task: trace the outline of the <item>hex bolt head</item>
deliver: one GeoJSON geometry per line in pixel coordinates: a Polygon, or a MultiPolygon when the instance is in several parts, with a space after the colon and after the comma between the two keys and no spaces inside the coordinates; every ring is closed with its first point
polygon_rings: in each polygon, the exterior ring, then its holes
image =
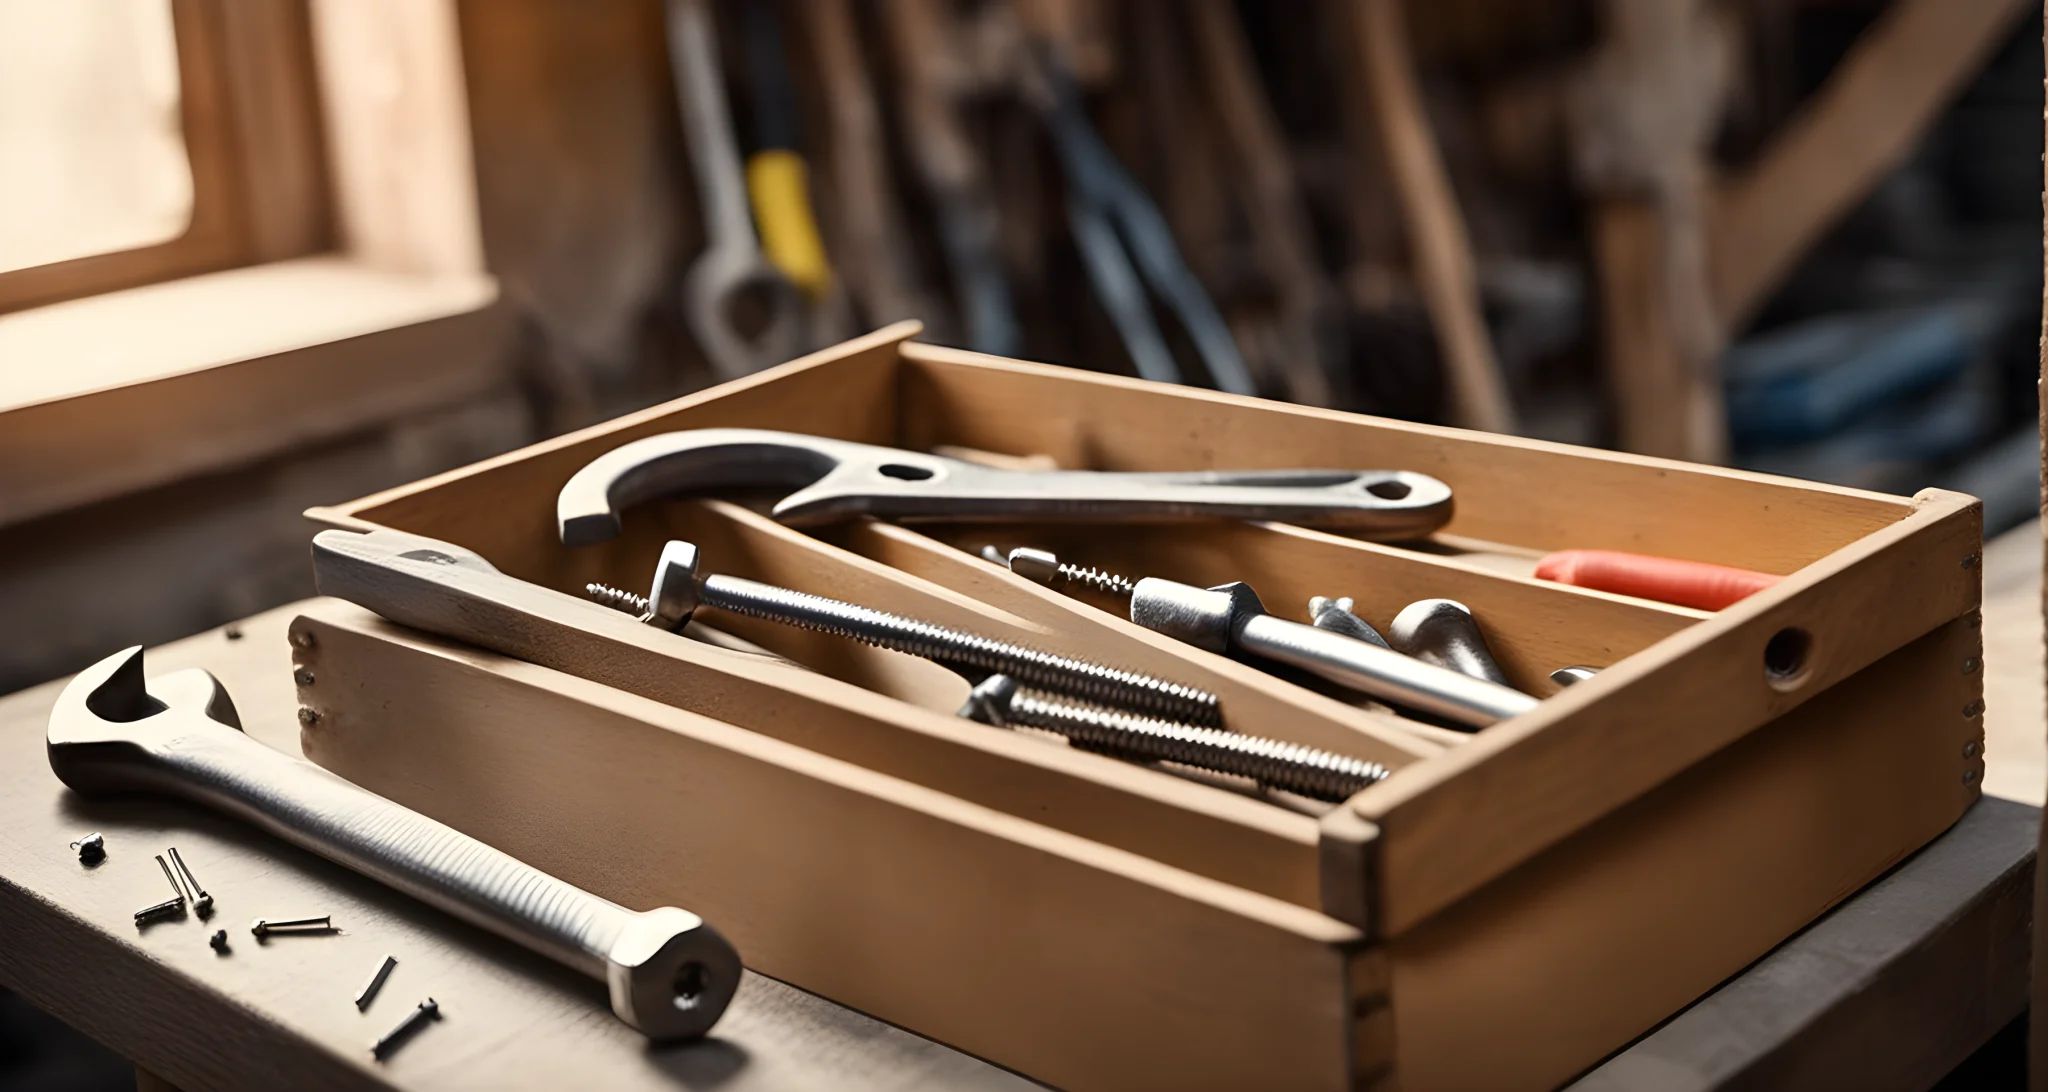
{"type": "Polygon", "coordinates": [[[1201,590],[1169,580],[1147,577],[1137,582],[1131,600],[1130,619],[1139,625],[1209,651],[1228,655],[1243,622],[1267,612],[1252,587],[1240,581],[1201,590]]]}
{"type": "Polygon", "coordinates": [[[650,623],[672,631],[679,630],[687,623],[699,604],[698,578],[702,554],[694,543],[680,540],[669,540],[664,547],[656,567],[649,594],[650,623]]]}

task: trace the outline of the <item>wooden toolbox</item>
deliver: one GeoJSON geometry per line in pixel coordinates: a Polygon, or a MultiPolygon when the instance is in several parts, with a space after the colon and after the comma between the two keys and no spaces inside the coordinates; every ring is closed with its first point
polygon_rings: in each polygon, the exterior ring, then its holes
{"type": "MultiPolygon", "coordinates": [[[[460,643],[329,601],[294,623],[307,755],[336,772],[629,906],[683,905],[714,921],[758,970],[1057,1085],[1078,1088],[1545,1088],[1566,1081],[1722,981],[1947,827],[1975,799],[1981,767],[1978,504],[1952,492],[1899,498],[1705,467],[1276,404],[919,345],[909,324],[554,441],[312,515],[334,529],[406,531],[466,547],[525,584],[474,593],[458,610],[488,638],[460,643]],[[1389,546],[1279,525],[972,527],[861,522],[799,533],[733,501],[676,499],[629,510],[617,541],[570,550],[554,534],[554,494],[589,459],[633,438],[707,425],[776,428],[901,447],[1048,457],[1062,467],[1131,470],[1328,466],[1415,469],[1455,488],[1456,516],[1431,542],[1389,546]],[[568,595],[595,580],[640,590],[669,537],[699,543],[707,570],[769,581],[1183,681],[1217,692],[1231,727],[1377,760],[1396,772],[1344,803],[1319,810],[958,719],[966,684],[936,665],[832,638],[721,615],[717,624],[804,667],[680,638],[568,595]],[[1514,684],[1548,698],[1531,712],[1467,736],[1358,707],[1165,638],[974,557],[983,543],[1048,546],[1081,563],[1200,584],[1247,580],[1275,613],[1303,619],[1309,595],[1348,596],[1377,624],[1414,599],[1450,596],[1473,607],[1514,684]],[[1786,574],[1773,588],[1713,615],[1534,580],[1534,557],[1567,546],[1619,548],[1786,574]],[[1561,693],[1546,674],[1573,663],[1606,670],[1561,693]]],[[[440,606],[425,598],[391,615],[434,627],[440,606]]]]}

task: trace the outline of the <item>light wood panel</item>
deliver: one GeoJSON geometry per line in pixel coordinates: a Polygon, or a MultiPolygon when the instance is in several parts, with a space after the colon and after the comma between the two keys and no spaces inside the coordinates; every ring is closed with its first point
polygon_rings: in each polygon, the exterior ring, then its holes
{"type": "Polygon", "coordinates": [[[1453,486],[1458,510],[1446,532],[1530,549],[1609,548],[1710,561],[1783,575],[1904,517],[1911,508],[1905,498],[1673,461],[1271,403],[1188,388],[1175,388],[913,343],[902,346],[898,445],[919,450],[950,443],[1000,452],[1050,454],[1062,467],[1125,470],[1306,466],[1387,467],[1427,472],[1453,486]]]}
{"type": "MultiPolygon", "coordinates": [[[[1950,619],[1966,616],[1973,635],[1978,627],[1980,510],[1973,498],[1927,489],[1911,517],[1660,643],[1655,654],[1626,662],[1550,699],[1536,710],[1477,735],[1473,742],[1361,792],[1351,805],[1381,829],[1381,928],[1396,935],[1494,879],[1510,868],[1950,619]],[[1795,683],[1773,685],[1764,671],[1767,643],[1788,627],[1806,631],[1811,641],[1795,683]]],[[[1924,683],[1951,693],[1959,716],[1982,714],[1980,649],[1924,683]]]]}
{"type": "MultiPolygon", "coordinates": [[[[791,745],[546,668],[413,639],[395,629],[350,648],[348,673],[331,673],[301,695],[323,713],[304,738],[308,755],[338,773],[626,906],[686,905],[719,925],[752,968],[1066,1088],[1346,1088],[1350,1077],[1351,960],[1363,937],[1336,920],[791,745]]],[[[321,644],[340,635],[309,618],[319,671],[321,644]]]]}

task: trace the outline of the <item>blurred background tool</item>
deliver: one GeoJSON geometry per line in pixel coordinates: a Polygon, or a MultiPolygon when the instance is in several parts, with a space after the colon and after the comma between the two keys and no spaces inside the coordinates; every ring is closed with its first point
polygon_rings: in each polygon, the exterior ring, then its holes
{"type": "Polygon", "coordinates": [[[817,307],[833,286],[833,276],[811,205],[809,168],[804,155],[801,128],[776,4],[752,2],[741,7],[753,142],[744,169],[762,249],[769,261],[817,307]]]}
{"type": "Polygon", "coordinates": [[[1098,301],[1108,313],[1140,378],[1177,384],[1186,381],[1154,319],[1145,291],[1147,284],[1182,325],[1214,387],[1234,394],[1256,393],[1235,342],[1207,294],[1183,261],[1164,218],[1103,142],[1086,118],[1070,69],[1049,43],[1036,42],[1027,50],[1026,93],[1047,123],[1065,173],[1068,219],[1098,301]]]}
{"type": "Polygon", "coordinates": [[[978,352],[1012,356],[1021,349],[1021,336],[998,243],[1000,217],[987,180],[958,115],[971,83],[966,52],[956,35],[945,0],[883,0],[883,11],[896,57],[905,143],[933,207],[935,229],[953,280],[955,303],[961,313],[969,346],[978,352]]]}
{"type": "Polygon", "coordinates": [[[708,0],[668,0],[668,38],[682,120],[696,177],[707,242],[684,279],[685,316],[703,352],[720,378],[736,378],[798,355],[804,339],[804,301],[786,277],[763,255],[748,204],[748,188],[733,130],[708,0]]]}

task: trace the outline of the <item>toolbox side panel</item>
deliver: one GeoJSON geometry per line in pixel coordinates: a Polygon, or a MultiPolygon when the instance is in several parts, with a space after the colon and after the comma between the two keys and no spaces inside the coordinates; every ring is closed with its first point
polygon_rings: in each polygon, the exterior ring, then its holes
{"type": "Polygon", "coordinates": [[[325,622],[299,619],[321,657],[318,684],[301,692],[322,714],[304,734],[306,754],[324,767],[589,890],[633,908],[676,904],[701,914],[734,942],[748,967],[1064,1088],[1343,1089],[1351,1082],[1352,965],[1363,935],[1338,921],[717,722],[532,665],[490,656],[477,663],[398,638],[341,645],[325,622]]]}
{"type": "Polygon", "coordinates": [[[1975,616],[1965,616],[1914,642],[1389,942],[1400,1086],[1408,1092],[1460,1089],[1544,1089],[1563,1082],[1707,992],[1948,828],[1977,797],[1982,767],[1981,675],[1958,670],[1979,648],[1975,616]]]}

